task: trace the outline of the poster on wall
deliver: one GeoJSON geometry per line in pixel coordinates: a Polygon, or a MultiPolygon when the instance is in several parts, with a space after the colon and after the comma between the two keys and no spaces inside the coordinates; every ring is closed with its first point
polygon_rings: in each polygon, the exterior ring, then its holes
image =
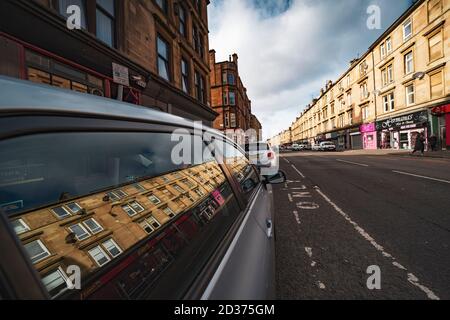
{"type": "Polygon", "coordinates": [[[428,120],[428,111],[421,111],[419,112],[413,113],[396,117],[381,121],[378,121],[376,125],[378,131],[385,130],[401,130],[418,127],[424,125],[428,120]]]}

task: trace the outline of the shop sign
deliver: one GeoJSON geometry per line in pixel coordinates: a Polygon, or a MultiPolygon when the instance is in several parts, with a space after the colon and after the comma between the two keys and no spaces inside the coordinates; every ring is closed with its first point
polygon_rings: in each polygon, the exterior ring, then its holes
{"type": "Polygon", "coordinates": [[[400,116],[377,122],[376,126],[378,131],[385,130],[392,130],[396,129],[400,130],[403,129],[414,128],[427,122],[428,120],[428,115],[427,111],[421,111],[414,113],[400,116]]]}
{"type": "Polygon", "coordinates": [[[370,123],[368,124],[364,124],[360,126],[360,132],[363,133],[368,132],[372,132],[376,131],[376,124],[374,123],[370,123]]]}
{"type": "Polygon", "coordinates": [[[129,70],[127,67],[114,63],[112,63],[113,71],[113,81],[118,84],[120,84],[126,86],[130,86],[129,77],[129,70]]]}
{"type": "Polygon", "coordinates": [[[450,113],[450,104],[446,104],[448,105],[439,106],[432,108],[432,114],[437,115],[441,115],[446,113],[450,113]]]}

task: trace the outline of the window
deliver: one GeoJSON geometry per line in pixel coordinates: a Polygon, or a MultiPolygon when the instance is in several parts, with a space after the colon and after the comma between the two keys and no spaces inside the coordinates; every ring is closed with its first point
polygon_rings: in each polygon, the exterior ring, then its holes
{"type": "Polygon", "coordinates": [[[46,288],[50,296],[53,298],[57,296],[62,293],[68,289],[73,287],[73,283],[60,267],[58,269],[48,274],[42,278],[42,282],[46,288]]]}
{"type": "Polygon", "coordinates": [[[153,203],[155,205],[157,205],[161,203],[161,200],[156,196],[152,194],[153,195],[149,195],[148,198],[152,204],[153,203]]]}
{"type": "Polygon", "coordinates": [[[70,214],[68,210],[61,206],[62,207],[56,207],[51,210],[57,215],[57,217],[60,219],[66,218],[66,217],[70,216],[70,214]]]}
{"type": "Polygon", "coordinates": [[[370,114],[369,112],[369,108],[368,106],[365,106],[361,107],[361,115],[363,120],[367,120],[368,119],[370,114]]]}
{"type": "Polygon", "coordinates": [[[168,217],[173,218],[175,215],[174,211],[171,208],[167,207],[163,209],[163,211],[168,217]]]}
{"type": "Polygon", "coordinates": [[[196,97],[200,102],[205,103],[206,98],[205,93],[205,78],[197,71],[196,71],[194,76],[196,91],[196,97]]]}
{"type": "Polygon", "coordinates": [[[96,3],[97,4],[96,11],[96,34],[98,39],[99,39],[111,47],[115,47],[115,0],[97,0],[96,3]]]}
{"type": "Polygon", "coordinates": [[[227,84],[227,79],[228,81],[227,77],[227,73],[223,72],[225,73],[222,73],[222,82],[224,85],[227,84]]]}
{"type": "Polygon", "coordinates": [[[96,234],[102,231],[103,229],[97,222],[95,219],[91,218],[83,222],[84,226],[86,226],[88,230],[89,230],[91,234],[96,234]]]}
{"type": "Polygon", "coordinates": [[[350,91],[348,94],[347,92],[347,105],[349,108],[352,104],[352,95],[350,91]]]}
{"type": "Polygon", "coordinates": [[[405,74],[409,74],[413,72],[414,70],[413,52],[411,51],[406,54],[405,54],[404,58],[405,70],[405,74]]]}
{"type": "Polygon", "coordinates": [[[229,93],[229,104],[233,106],[236,105],[236,99],[235,92],[231,91],[229,93]]]}
{"type": "Polygon", "coordinates": [[[406,102],[407,106],[409,106],[415,103],[415,91],[414,84],[413,84],[406,86],[406,102]]]}
{"type": "Polygon", "coordinates": [[[361,84],[360,89],[361,100],[363,100],[367,99],[369,95],[368,92],[368,87],[367,82],[363,82],[365,83],[361,84]]]}
{"type": "Polygon", "coordinates": [[[180,181],[189,187],[189,188],[193,188],[195,185],[188,179],[184,179],[182,180],[180,181]]]}
{"type": "Polygon", "coordinates": [[[380,46],[380,56],[382,60],[386,55],[386,50],[385,45],[383,42],[380,46]]]}
{"type": "Polygon", "coordinates": [[[77,5],[81,10],[81,26],[83,29],[87,29],[86,16],[86,5],[85,0],[58,0],[58,5],[59,13],[67,19],[70,16],[67,12],[67,8],[72,5],[77,5]]]}
{"type": "Polygon", "coordinates": [[[225,127],[228,128],[229,126],[229,114],[227,111],[224,115],[225,119],[225,127]]]}
{"type": "Polygon", "coordinates": [[[102,266],[111,261],[111,259],[100,246],[97,246],[88,251],[88,252],[93,259],[94,259],[98,266],[102,266]]]}
{"type": "Polygon", "coordinates": [[[390,84],[394,81],[393,76],[393,65],[391,64],[386,67],[382,69],[382,80],[383,86],[389,85],[390,84]]]}
{"type": "Polygon", "coordinates": [[[442,70],[438,72],[431,75],[430,76],[431,96],[432,99],[439,98],[443,96],[444,94],[444,89],[443,82],[444,84],[443,77],[443,72],[442,70]]]}
{"type": "Polygon", "coordinates": [[[146,190],[141,184],[137,183],[132,186],[135,188],[140,192],[142,192],[146,190]]]}
{"type": "Polygon", "coordinates": [[[223,105],[228,105],[228,93],[224,92],[223,95],[223,105]]]}
{"type": "Polygon", "coordinates": [[[409,19],[403,24],[403,37],[404,41],[408,40],[412,35],[412,21],[413,20],[409,19]]]}
{"type": "MultiPolygon", "coordinates": [[[[350,87],[351,83],[351,76],[349,73],[346,78],[347,80],[347,87],[350,87]]],[[[325,97],[324,102],[326,105],[327,100],[326,96],[325,97]]]]}
{"type": "Polygon", "coordinates": [[[394,111],[395,106],[394,103],[394,94],[393,92],[388,94],[384,96],[383,97],[383,104],[384,110],[385,112],[394,111]]]}
{"type": "Polygon", "coordinates": [[[108,251],[110,255],[114,258],[121,254],[122,252],[122,250],[121,249],[113,239],[110,239],[102,243],[103,247],[108,251]]]}
{"type": "Polygon", "coordinates": [[[182,59],[181,62],[181,66],[182,84],[182,89],[185,93],[189,93],[189,66],[188,62],[184,59],[182,59]]]}
{"type": "Polygon", "coordinates": [[[158,6],[163,12],[167,14],[168,12],[168,7],[167,0],[155,0],[157,5],[158,5],[158,6]]]}
{"type": "Polygon", "coordinates": [[[86,230],[82,224],[77,224],[69,227],[69,229],[76,237],[79,241],[81,241],[90,237],[90,235],[87,230],[86,230]]]}
{"type": "Polygon", "coordinates": [[[437,33],[429,38],[428,43],[429,41],[429,56],[430,62],[431,62],[443,57],[443,47],[442,34],[442,30],[437,33]]]}
{"type": "Polygon", "coordinates": [[[157,38],[157,44],[158,66],[158,72],[159,76],[168,81],[170,81],[169,57],[170,53],[169,52],[169,46],[167,42],[162,38],[158,35],[157,38]]]}
{"type": "Polygon", "coordinates": [[[432,0],[428,1],[428,10],[429,22],[431,22],[433,21],[442,14],[442,0],[432,0]]]}
{"type": "Polygon", "coordinates": [[[198,52],[199,46],[199,34],[197,26],[194,23],[192,26],[192,36],[193,46],[195,51],[198,52]]]}
{"type": "Polygon", "coordinates": [[[150,234],[160,227],[161,225],[152,215],[141,222],[140,225],[144,230],[146,233],[150,234]]]}
{"type": "Polygon", "coordinates": [[[185,8],[181,5],[179,5],[179,14],[178,12],[179,18],[179,31],[182,36],[186,38],[187,36],[187,34],[186,29],[187,31],[186,24],[186,12],[185,8]]]}
{"type": "Polygon", "coordinates": [[[198,196],[203,197],[205,195],[203,191],[197,188],[198,189],[194,189],[194,191],[198,196]]]}
{"type": "Polygon", "coordinates": [[[132,201],[132,202],[122,206],[122,209],[131,217],[135,215],[144,211],[145,211],[144,207],[141,205],[136,201],[132,201]]]}
{"type": "Polygon", "coordinates": [[[202,1],[200,0],[195,0],[195,3],[197,11],[201,17],[202,11],[202,1]]]}
{"type": "Polygon", "coordinates": [[[386,55],[389,55],[392,51],[392,42],[391,38],[387,38],[386,41],[385,45],[386,47],[386,55]]]}
{"type": "Polygon", "coordinates": [[[24,245],[24,247],[30,258],[33,264],[34,263],[35,264],[50,256],[50,254],[48,250],[40,240],[36,240],[31,242],[24,245]]]}
{"type": "Polygon", "coordinates": [[[14,230],[16,233],[17,234],[19,235],[26,232],[30,230],[29,226],[25,223],[23,219],[18,219],[11,222],[14,230]]]}
{"type": "Polygon", "coordinates": [[[234,74],[230,73],[228,73],[228,84],[231,85],[235,85],[235,78],[234,74]]]}
{"type": "Polygon", "coordinates": [[[351,110],[347,112],[347,123],[348,125],[352,125],[353,123],[353,113],[351,110]]]}
{"type": "Polygon", "coordinates": [[[66,204],[66,206],[71,212],[75,214],[82,210],[82,209],[77,203],[73,202],[74,203],[70,203],[66,204]]]}
{"type": "Polygon", "coordinates": [[[237,125],[236,120],[236,114],[234,113],[230,113],[230,124],[231,128],[236,128],[237,125]]]}
{"type": "Polygon", "coordinates": [[[177,184],[175,184],[171,186],[176,190],[181,193],[184,193],[185,191],[184,189],[177,184]]]}

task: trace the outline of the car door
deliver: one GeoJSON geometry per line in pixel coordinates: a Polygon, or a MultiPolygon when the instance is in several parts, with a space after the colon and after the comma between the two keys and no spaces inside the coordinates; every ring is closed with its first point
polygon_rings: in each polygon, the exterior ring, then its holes
{"type": "MultiPolygon", "coordinates": [[[[236,191],[227,169],[211,155],[190,163],[171,161],[177,141],[171,139],[171,134],[177,127],[104,119],[47,116],[21,119],[10,118],[6,121],[16,128],[14,137],[0,125],[0,207],[9,232],[2,234],[7,250],[15,254],[14,261],[3,253],[0,262],[2,271],[12,267],[17,270],[16,278],[0,279],[0,289],[12,285],[13,297],[28,298],[79,299],[167,299],[200,298],[205,280],[208,284],[214,272],[223,258],[221,248],[228,248],[233,238],[235,227],[243,218],[242,200],[236,191]],[[26,285],[34,290],[24,290],[24,281],[31,279],[26,285]],[[71,276],[79,274],[79,285],[71,276]],[[22,131],[27,134],[16,135],[22,131]]],[[[191,135],[183,133],[183,138],[192,139],[191,135]]]]}
{"type": "Polygon", "coordinates": [[[269,192],[261,182],[256,170],[248,161],[243,153],[230,143],[226,141],[223,148],[224,161],[234,180],[241,195],[245,208],[245,218],[223,260],[203,296],[204,299],[267,299],[274,298],[274,279],[275,270],[274,264],[275,260],[274,251],[272,204],[269,192]]]}

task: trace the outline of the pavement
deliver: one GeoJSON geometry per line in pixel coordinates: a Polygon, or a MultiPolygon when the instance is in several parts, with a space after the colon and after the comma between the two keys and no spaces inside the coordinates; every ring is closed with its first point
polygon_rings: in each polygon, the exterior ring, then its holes
{"type": "Polygon", "coordinates": [[[274,186],[274,197],[276,220],[277,294],[280,299],[450,299],[450,160],[384,153],[377,152],[370,154],[297,152],[282,154],[280,160],[280,168],[286,172],[288,180],[284,185],[274,186]]]}

